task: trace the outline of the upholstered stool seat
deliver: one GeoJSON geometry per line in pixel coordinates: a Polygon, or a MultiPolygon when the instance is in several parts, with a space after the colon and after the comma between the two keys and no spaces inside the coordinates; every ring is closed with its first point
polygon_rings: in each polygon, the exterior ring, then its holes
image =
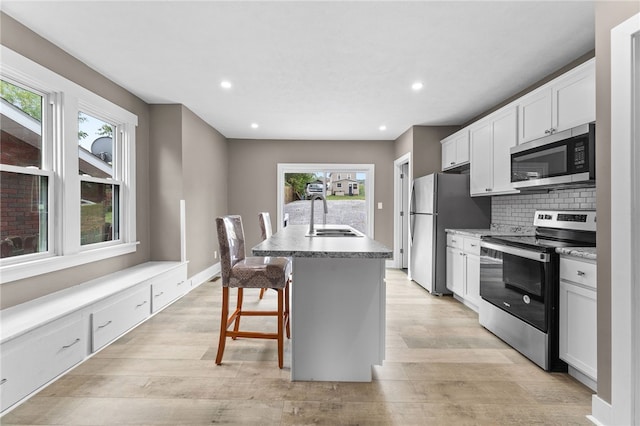
{"type": "Polygon", "coordinates": [[[291,272],[291,262],[288,258],[280,257],[249,257],[237,262],[231,269],[229,279],[229,287],[258,288],[264,289],[265,288],[284,288],[291,272]]]}
{"type": "Polygon", "coordinates": [[[288,321],[289,313],[288,289],[291,271],[291,260],[284,257],[247,257],[245,251],[244,234],[241,217],[237,215],[218,217],[216,221],[221,258],[222,296],[221,324],[218,350],[216,358],[216,364],[221,364],[227,337],[234,339],[239,338],[253,338],[276,339],[278,343],[278,367],[283,368],[283,352],[284,328],[289,333],[288,321]],[[242,309],[244,288],[272,288],[276,290],[278,296],[276,311],[251,311],[242,309]],[[277,332],[249,331],[240,330],[240,320],[242,316],[274,316],[277,320],[277,332]],[[237,300],[236,309],[229,316],[229,288],[237,288],[237,300]],[[228,329],[233,325],[233,330],[228,329]]]}

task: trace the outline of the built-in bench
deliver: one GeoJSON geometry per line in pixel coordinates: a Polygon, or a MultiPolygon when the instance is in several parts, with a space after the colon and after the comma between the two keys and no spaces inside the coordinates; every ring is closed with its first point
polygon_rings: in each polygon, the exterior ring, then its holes
{"type": "Polygon", "coordinates": [[[187,280],[187,262],[157,262],[145,263],[92,280],[0,311],[0,411],[3,412],[33,394],[68,370],[185,294],[192,288],[191,280],[187,280]]]}

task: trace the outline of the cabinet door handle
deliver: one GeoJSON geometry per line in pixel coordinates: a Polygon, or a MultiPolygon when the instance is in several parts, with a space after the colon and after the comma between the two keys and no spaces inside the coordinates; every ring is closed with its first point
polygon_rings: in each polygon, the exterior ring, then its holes
{"type": "Polygon", "coordinates": [[[145,305],[147,302],[146,300],[141,303],[137,305],[136,304],[136,308],[138,308],[145,305]]]}
{"type": "Polygon", "coordinates": [[[586,273],[582,271],[578,270],[577,273],[577,275],[581,277],[586,275],[586,273]]]}
{"type": "Polygon", "coordinates": [[[486,193],[487,192],[489,192],[493,189],[489,188],[485,188],[486,193]]]}
{"type": "Polygon", "coordinates": [[[454,239],[451,240],[452,243],[456,243],[458,241],[454,239]]]}
{"type": "Polygon", "coordinates": [[[184,280],[180,282],[176,285],[181,286],[185,281],[184,280]]]}
{"type": "Polygon", "coordinates": [[[475,247],[478,245],[474,244],[470,244],[471,247],[475,247]]]}
{"type": "Polygon", "coordinates": [[[62,349],[66,349],[71,347],[78,343],[81,339],[80,338],[76,338],[73,342],[67,345],[62,346],[62,349]]]}
{"type": "Polygon", "coordinates": [[[454,162],[450,162],[450,165],[454,165],[456,163],[454,162]]]}
{"type": "Polygon", "coordinates": [[[7,382],[9,380],[5,378],[4,377],[1,381],[0,379],[0,385],[1,385],[7,382]]]}
{"type": "Polygon", "coordinates": [[[548,129],[543,133],[548,134],[552,133],[551,132],[551,131],[552,130],[548,129]]]}
{"type": "Polygon", "coordinates": [[[155,295],[154,296],[154,297],[158,297],[164,294],[164,292],[161,292],[155,295]]]}
{"type": "Polygon", "coordinates": [[[110,320],[104,324],[97,327],[97,329],[102,329],[102,328],[106,327],[112,323],[112,321],[110,320]]]}

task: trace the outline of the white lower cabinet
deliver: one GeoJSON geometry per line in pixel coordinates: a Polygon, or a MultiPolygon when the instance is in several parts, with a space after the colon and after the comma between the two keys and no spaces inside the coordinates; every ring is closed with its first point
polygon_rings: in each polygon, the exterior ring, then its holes
{"type": "Polygon", "coordinates": [[[0,411],[4,412],[66,371],[146,319],[166,305],[190,290],[190,283],[187,279],[187,264],[175,262],[148,262],[93,280],[89,282],[0,311],[0,406],[0,411]]]}
{"type": "Polygon", "coordinates": [[[118,297],[111,301],[107,305],[92,312],[91,316],[92,344],[92,351],[96,351],[112,341],[148,317],[151,309],[149,285],[144,287],[125,297],[118,297]]]}
{"type": "Polygon", "coordinates": [[[447,288],[451,291],[465,304],[477,312],[480,301],[479,289],[480,273],[480,238],[449,233],[447,237],[446,278],[447,288]]]}
{"type": "Polygon", "coordinates": [[[189,286],[187,282],[187,266],[185,264],[160,277],[152,281],[151,288],[151,305],[152,313],[156,312],[187,292],[189,290],[189,286]]]}
{"type": "Polygon", "coordinates": [[[83,360],[87,354],[86,334],[82,314],[76,313],[49,323],[13,340],[3,343],[2,348],[0,367],[0,403],[2,412],[29,394],[83,360]]]}
{"type": "Polygon", "coordinates": [[[559,336],[559,342],[560,358],[569,364],[569,373],[577,379],[594,390],[596,390],[597,373],[597,325],[596,266],[594,262],[587,260],[578,260],[572,257],[561,256],[560,265],[560,295],[559,318],[560,327],[559,336]]]}

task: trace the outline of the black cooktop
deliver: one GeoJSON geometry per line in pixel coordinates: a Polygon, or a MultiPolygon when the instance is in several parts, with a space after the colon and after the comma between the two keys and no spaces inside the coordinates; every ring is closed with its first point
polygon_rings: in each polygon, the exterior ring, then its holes
{"type": "Polygon", "coordinates": [[[492,236],[484,237],[483,240],[505,245],[543,252],[555,253],[555,248],[562,247],[595,247],[595,232],[591,232],[571,231],[542,228],[537,228],[535,236],[528,235],[526,236],[492,236]]]}

